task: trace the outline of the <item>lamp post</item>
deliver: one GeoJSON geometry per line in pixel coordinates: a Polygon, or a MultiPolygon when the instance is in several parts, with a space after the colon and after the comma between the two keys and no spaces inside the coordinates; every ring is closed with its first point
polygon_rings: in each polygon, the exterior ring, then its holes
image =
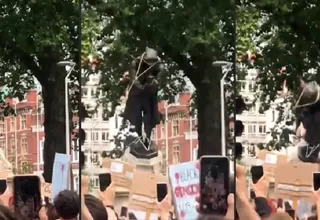
{"type": "Polygon", "coordinates": [[[221,67],[223,75],[220,81],[220,88],[221,114],[221,136],[222,144],[221,148],[222,152],[222,156],[226,156],[226,145],[225,122],[225,90],[224,88],[225,84],[225,80],[229,72],[232,65],[232,63],[227,61],[216,61],[212,63],[212,65],[217,67],[221,67]],[[223,71],[223,67],[226,67],[225,71],[223,71]]]}
{"type": "MultiPolygon", "coordinates": [[[[169,163],[168,158],[169,151],[168,140],[168,109],[171,107],[176,107],[180,106],[185,107],[190,107],[189,111],[191,112],[191,107],[187,105],[182,105],[178,103],[167,104],[166,102],[165,107],[165,141],[166,153],[166,157],[167,167],[169,163]]],[[[192,130],[192,119],[191,114],[189,120],[190,126],[189,130],[190,134],[189,136],[190,140],[189,145],[190,143],[190,160],[192,160],[193,151],[192,144],[192,140],[191,136],[192,130]]]]}
{"type": "MultiPolygon", "coordinates": [[[[70,68],[66,76],[65,77],[65,114],[66,120],[65,118],[66,137],[66,155],[69,155],[71,160],[70,143],[70,129],[69,110],[69,93],[68,91],[69,77],[75,67],[76,63],[71,61],[61,61],[56,64],[59,66],[70,67],[70,68]]],[[[68,182],[69,186],[71,183],[71,179],[69,174],[68,176],[68,182]]]]}

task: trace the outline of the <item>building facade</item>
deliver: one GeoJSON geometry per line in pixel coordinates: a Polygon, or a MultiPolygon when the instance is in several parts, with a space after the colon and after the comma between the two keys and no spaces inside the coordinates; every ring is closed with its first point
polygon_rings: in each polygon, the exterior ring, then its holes
{"type": "MultiPolygon", "coordinates": [[[[37,90],[31,90],[26,93],[25,99],[19,102],[17,99],[8,99],[6,100],[13,108],[16,114],[11,116],[5,117],[0,122],[0,148],[2,148],[8,161],[12,164],[13,170],[17,173],[33,173],[41,175],[43,171],[43,150],[45,137],[43,124],[44,118],[44,113],[43,106],[41,102],[41,98],[38,94],[37,90]]],[[[79,153],[75,151],[72,151],[71,161],[74,177],[74,181],[77,182],[79,171],[79,153]]]]}
{"type": "Polygon", "coordinates": [[[241,114],[236,116],[237,120],[241,120],[244,125],[244,131],[241,137],[237,137],[237,142],[241,142],[244,147],[244,156],[254,156],[258,150],[257,147],[260,144],[265,145],[270,142],[272,138],[270,134],[271,129],[273,129],[277,122],[279,115],[279,111],[277,110],[277,106],[284,101],[283,98],[279,97],[272,103],[267,111],[261,113],[259,110],[261,106],[261,102],[257,99],[253,105],[251,104],[255,98],[256,93],[255,89],[256,78],[258,74],[258,69],[249,69],[247,74],[244,80],[240,81],[241,85],[241,89],[240,94],[241,95],[248,100],[247,104],[251,105],[249,109],[241,114]]]}
{"type": "Polygon", "coordinates": [[[189,106],[191,94],[186,92],[180,94],[178,99],[176,103],[171,104],[167,105],[164,101],[159,103],[159,111],[163,116],[160,124],[154,129],[152,138],[155,142],[159,149],[162,153],[163,159],[168,165],[180,163],[195,160],[197,159],[198,140],[197,127],[197,121],[195,118],[190,116],[189,106]]]}

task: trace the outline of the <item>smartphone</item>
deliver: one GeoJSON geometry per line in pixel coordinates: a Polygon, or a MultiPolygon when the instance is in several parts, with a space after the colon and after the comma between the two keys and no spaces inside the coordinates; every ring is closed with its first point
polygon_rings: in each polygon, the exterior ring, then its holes
{"type": "Polygon", "coordinates": [[[111,174],[109,173],[102,173],[104,174],[99,174],[99,180],[100,190],[101,192],[105,191],[107,187],[111,184],[111,174]]]}
{"type": "Polygon", "coordinates": [[[287,201],[284,202],[285,210],[292,210],[292,208],[291,204],[287,201]]]}
{"type": "Polygon", "coordinates": [[[167,184],[165,183],[157,183],[157,198],[158,202],[161,202],[166,196],[168,192],[167,189],[167,184]]]}
{"type": "Polygon", "coordinates": [[[0,179],[0,195],[4,194],[7,188],[7,180],[5,179],[0,179]]]}
{"type": "Polygon", "coordinates": [[[283,199],[278,199],[277,202],[277,208],[283,208],[283,199]]]}
{"type": "Polygon", "coordinates": [[[286,214],[287,212],[289,216],[293,219],[295,219],[295,210],[291,209],[287,210],[285,210],[286,214]]]}
{"type": "Polygon", "coordinates": [[[320,172],[314,172],[313,175],[313,182],[314,190],[316,191],[320,189],[320,172]]]}
{"type": "Polygon", "coordinates": [[[204,214],[222,215],[223,217],[227,212],[228,206],[227,202],[227,198],[230,192],[230,162],[227,157],[219,156],[204,156],[200,158],[200,212],[204,214]]]}
{"type": "Polygon", "coordinates": [[[250,199],[255,199],[256,197],[256,195],[254,191],[252,190],[250,190],[250,199]]]}
{"type": "Polygon", "coordinates": [[[252,178],[253,185],[254,184],[255,184],[260,180],[264,173],[263,170],[263,166],[252,166],[250,170],[252,178]]]}
{"type": "Polygon", "coordinates": [[[127,217],[128,213],[128,208],[123,206],[121,208],[120,217],[127,217]]]}
{"type": "Polygon", "coordinates": [[[38,212],[41,207],[41,201],[40,180],[38,176],[32,175],[28,175],[24,176],[13,176],[13,189],[14,209],[15,213],[20,217],[19,219],[23,220],[38,219],[38,212]]]}

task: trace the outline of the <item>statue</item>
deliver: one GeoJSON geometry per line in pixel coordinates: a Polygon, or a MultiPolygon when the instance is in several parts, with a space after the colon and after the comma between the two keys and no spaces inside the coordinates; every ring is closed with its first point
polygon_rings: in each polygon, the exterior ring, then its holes
{"type": "Polygon", "coordinates": [[[130,71],[124,74],[122,81],[128,83],[128,86],[126,92],[126,96],[125,107],[123,115],[123,122],[119,132],[114,139],[115,149],[107,154],[106,157],[117,158],[122,156],[126,148],[130,148],[130,153],[138,158],[142,158],[149,159],[158,155],[156,148],[150,139],[151,137],[152,131],[160,121],[160,115],[158,111],[158,100],[157,95],[159,88],[159,84],[158,79],[163,67],[161,60],[158,56],[157,51],[151,48],[146,48],[146,50],[143,54],[132,61],[130,71]]]}
{"type": "Polygon", "coordinates": [[[320,89],[319,85],[315,82],[306,83],[301,80],[301,85],[302,91],[298,100],[294,108],[296,112],[297,118],[297,134],[299,141],[297,145],[298,149],[298,157],[301,161],[305,162],[314,163],[318,163],[320,154],[320,140],[319,136],[320,132],[320,89]]]}

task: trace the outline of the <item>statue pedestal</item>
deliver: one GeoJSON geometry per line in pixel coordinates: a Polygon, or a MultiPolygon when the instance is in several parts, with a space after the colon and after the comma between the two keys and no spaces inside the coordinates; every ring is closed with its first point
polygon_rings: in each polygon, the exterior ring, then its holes
{"type": "Polygon", "coordinates": [[[161,169],[162,159],[161,153],[160,152],[156,152],[156,156],[148,159],[144,158],[140,158],[133,154],[130,149],[127,149],[122,158],[121,157],[122,161],[132,164],[133,164],[136,166],[136,170],[138,171],[154,173],[160,173],[161,169]]]}
{"type": "MultiPolygon", "coordinates": [[[[153,174],[159,174],[161,170],[162,162],[162,157],[161,152],[157,152],[157,156],[149,159],[139,158],[138,158],[131,153],[129,147],[125,152],[121,159],[123,161],[135,165],[137,171],[145,172],[149,172],[153,174]]],[[[128,207],[129,191],[129,189],[125,189],[120,187],[118,188],[117,186],[116,193],[115,205],[115,209],[119,214],[122,206],[128,207]]]]}

